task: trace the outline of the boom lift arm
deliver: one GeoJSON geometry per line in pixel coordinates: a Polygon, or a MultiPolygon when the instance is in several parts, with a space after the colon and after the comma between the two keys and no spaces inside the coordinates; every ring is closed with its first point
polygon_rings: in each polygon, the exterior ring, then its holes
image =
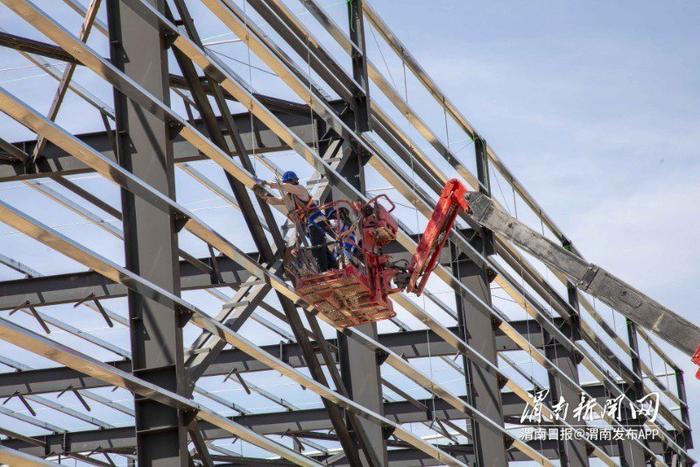
{"type": "MultiPolygon", "coordinates": [[[[599,266],[589,263],[528,227],[502,210],[487,196],[478,192],[467,192],[459,180],[450,180],[445,187],[409,267],[409,277],[407,291],[420,295],[430,274],[437,264],[440,252],[460,211],[468,212],[476,223],[510,240],[545,263],[564,274],[579,288],[604,302],[637,324],[651,331],[691,357],[693,362],[700,365],[700,327],[673,312],[599,266]]],[[[700,369],[696,375],[700,380],[700,369]]]]}
{"type": "MultiPolygon", "coordinates": [[[[359,258],[339,268],[323,272],[300,271],[298,266],[287,268],[298,292],[313,306],[340,327],[352,326],[395,316],[389,295],[405,290],[420,296],[429,277],[438,264],[441,252],[460,212],[469,214],[474,222],[510,240],[548,265],[563,273],[579,288],[604,302],[637,324],[653,332],[691,357],[693,362],[700,365],[700,328],[652,299],[602,268],[589,263],[528,227],[499,208],[492,200],[482,193],[468,192],[460,180],[452,179],[445,186],[423,234],[407,267],[393,261],[389,255],[383,253],[383,247],[396,239],[398,224],[391,214],[395,206],[385,194],[364,202],[337,201],[331,204],[342,204],[358,218],[356,228],[359,235],[359,258]],[[384,207],[379,200],[383,200],[389,207],[384,207]]],[[[304,255],[296,255],[296,265],[304,255]]],[[[346,241],[336,242],[336,249],[346,241]]],[[[346,233],[337,232],[338,239],[346,233]]],[[[700,379],[700,369],[696,376],[700,379]]]]}

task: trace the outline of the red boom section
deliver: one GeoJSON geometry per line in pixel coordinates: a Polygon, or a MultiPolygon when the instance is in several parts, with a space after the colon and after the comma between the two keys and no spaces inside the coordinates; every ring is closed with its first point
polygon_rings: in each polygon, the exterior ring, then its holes
{"type": "MultiPolygon", "coordinates": [[[[700,347],[699,345],[695,353],[692,358],[692,362],[699,366],[700,366],[700,347]]],[[[700,380],[700,368],[696,373],[696,378],[700,380]]]]}
{"type": "Polygon", "coordinates": [[[415,253],[412,258],[409,268],[410,277],[406,291],[420,295],[426,286],[427,280],[439,261],[441,251],[446,241],[460,211],[469,212],[469,205],[466,199],[467,189],[458,179],[451,179],[446,183],[433,213],[419,242],[415,253]]]}

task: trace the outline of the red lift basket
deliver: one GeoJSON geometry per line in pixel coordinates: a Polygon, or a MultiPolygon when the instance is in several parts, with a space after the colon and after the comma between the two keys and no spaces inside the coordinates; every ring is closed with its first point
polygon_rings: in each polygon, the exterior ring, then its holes
{"type": "Polygon", "coordinates": [[[442,192],[435,209],[430,219],[409,266],[410,279],[406,290],[420,296],[425,287],[429,276],[436,266],[445,243],[460,211],[469,212],[469,205],[466,198],[467,189],[458,179],[452,179],[447,182],[442,192]]]}
{"type": "Polygon", "coordinates": [[[394,317],[395,313],[391,303],[384,294],[375,292],[368,281],[368,276],[350,264],[344,268],[301,278],[296,287],[297,292],[304,297],[305,301],[314,306],[315,310],[326,317],[340,328],[351,327],[366,323],[394,317]]]}
{"type": "Polygon", "coordinates": [[[381,253],[381,248],[395,240],[398,226],[397,222],[390,214],[394,209],[394,205],[386,195],[380,195],[370,200],[365,204],[354,204],[349,206],[359,218],[359,242],[358,246],[361,251],[362,264],[348,264],[340,268],[316,274],[303,274],[295,280],[295,290],[321,314],[340,328],[350,327],[394,317],[395,313],[388,295],[392,293],[391,280],[398,271],[389,266],[389,256],[381,253]],[[388,208],[379,203],[383,199],[389,204],[388,208]]]}

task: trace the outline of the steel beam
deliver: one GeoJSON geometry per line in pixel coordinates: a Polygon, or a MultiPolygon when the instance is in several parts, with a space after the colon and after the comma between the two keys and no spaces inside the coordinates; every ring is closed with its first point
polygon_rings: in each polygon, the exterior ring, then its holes
{"type": "Polygon", "coordinates": [[[65,62],[75,64],[79,63],[76,59],[60,47],[54,45],[20,36],[0,31],[0,46],[14,49],[22,52],[35,54],[65,62]]]}
{"type": "MultiPolygon", "coordinates": [[[[433,459],[427,457],[420,452],[412,449],[394,449],[389,452],[389,467],[439,466],[441,464],[433,459]]],[[[287,464],[273,464],[268,461],[261,461],[257,459],[239,457],[235,459],[220,457],[221,462],[217,467],[236,467],[243,465],[254,467],[268,467],[272,465],[289,465],[287,464]]],[[[469,444],[446,445],[445,448],[458,457],[471,464],[473,463],[473,446],[469,444]]],[[[558,460],[556,447],[553,442],[547,441],[528,442],[533,449],[541,450],[546,459],[558,460]]],[[[511,449],[508,453],[508,462],[519,462],[528,461],[528,458],[518,451],[511,449]]],[[[619,454],[619,450],[599,442],[599,447],[605,450],[608,455],[614,457],[619,454]]],[[[652,449],[658,452],[663,448],[659,442],[651,442],[652,449]]],[[[347,467],[347,463],[340,460],[332,465],[347,467]]],[[[326,459],[319,456],[318,459],[326,459]]]]}
{"type": "MultiPolygon", "coordinates": [[[[626,325],[629,345],[634,352],[631,359],[632,367],[632,371],[634,374],[634,384],[629,386],[626,392],[629,398],[635,400],[643,397],[644,393],[639,354],[638,336],[636,330],[636,326],[633,321],[626,319],[626,325]]],[[[622,466],[634,466],[644,464],[646,460],[644,452],[637,448],[637,446],[627,440],[620,440],[618,442],[621,455],[620,458],[622,466]]],[[[633,420],[630,414],[629,408],[625,407],[622,412],[622,416],[625,424],[639,428],[641,425],[638,420],[633,420]]]]}
{"type": "MultiPolygon", "coordinates": [[[[94,450],[112,450],[116,452],[125,452],[135,447],[134,427],[120,427],[116,428],[70,432],[66,435],[60,434],[39,436],[29,440],[14,439],[2,441],[0,444],[34,455],[43,455],[47,452],[87,452],[94,450]],[[67,450],[63,451],[63,446],[68,446],[67,450]]],[[[271,434],[315,432],[333,429],[324,407],[289,411],[240,415],[229,418],[233,421],[263,435],[271,434]]],[[[389,419],[402,424],[416,423],[435,420],[445,421],[466,419],[465,414],[439,398],[417,400],[418,403],[430,408],[430,410],[422,410],[412,403],[407,401],[385,402],[383,407],[384,415],[389,419]]],[[[526,405],[519,396],[509,391],[503,391],[502,396],[505,417],[512,421],[518,421],[526,405]]],[[[224,439],[231,436],[230,432],[210,423],[201,421],[200,426],[204,439],[211,440],[224,439]]],[[[602,402],[606,396],[605,389],[600,385],[586,386],[587,391],[602,402]]]]}
{"type": "MultiPolygon", "coordinates": [[[[48,276],[34,277],[18,280],[0,281],[0,310],[10,310],[29,301],[34,307],[47,306],[78,302],[91,295],[98,299],[118,298],[126,295],[126,288],[93,271],[87,271],[48,276]]],[[[187,261],[180,261],[180,290],[206,289],[216,287],[238,287],[253,277],[247,270],[229,258],[220,255],[216,259],[222,281],[218,282],[212,274],[213,263],[210,257],[198,258],[195,263],[207,265],[207,270],[199,268],[187,261]]],[[[410,256],[402,246],[397,243],[392,243],[383,250],[388,254],[394,255],[398,259],[410,256]]],[[[258,252],[250,252],[246,255],[251,258],[259,258],[258,252]]],[[[443,263],[449,265],[449,257],[445,253],[443,263]]],[[[414,240],[418,241],[418,236],[413,236],[414,240]]]]}
{"type": "MultiPolygon", "coordinates": [[[[180,68],[187,83],[198,111],[203,118],[207,132],[210,138],[221,150],[230,154],[236,153],[243,166],[253,174],[253,168],[247,155],[240,133],[230,117],[222,119],[233,144],[227,142],[221,127],[217,123],[216,117],[210,102],[202,86],[194,64],[189,58],[176,48],[174,54],[180,68]]],[[[273,251],[270,246],[249,195],[244,185],[228,173],[224,172],[226,178],[237,202],[254,243],[261,255],[261,261],[270,264],[273,260],[273,251]]],[[[190,38],[201,47],[201,42],[186,7],[183,2],[176,2],[179,13],[190,38]]],[[[263,212],[268,214],[267,219],[274,221],[267,206],[263,206],[263,212]]],[[[219,97],[223,99],[217,83],[213,83],[213,87],[219,97]]],[[[220,109],[221,113],[228,112],[225,102],[220,109]]],[[[267,226],[273,230],[277,227],[273,224],[267,226]]],[[[168,15],[172,18],[172,13],[168,15]]]]}
{"type": "MultiPolygon", "coordinates": [[[[49,306],[77,302],[91,296],[95,299],[106,299],[122,297],[126,295],[127,289],[123,285],[115,283],[93,271],[86,271],[0,282],[0,310],[10,310],[27,302],[35,306],[49,306]]],[[[220,273],[221,283],[212,275],[211,270],[205,271],[186,261],[180,261],[180,290],[186,290],[205,289],[226,286],[237,286],[249,279],[251,274],[229,258],[223,257],[216,257],[220,273]]],[[[208,257],[198,259],[207,266],[212,267],[212,259],[208,257]]],[[[256,258],[256,253],[251,253],[250,257],[256,258]]]]}
{"type": "Polygon", "coordinates": [[[42,458],[26,454],[4,446],[0,448],[0,463],[4,465],[22,467],[41,467],[54,466],[58,464],[42,459],[42,458]]]}
{"type": "MultiPolygon", "coordinates": [[[[389,466],[394,467],[435,466],[440,465],[414,449],[397,449],[390,451],[389,466]]],[[[555,460],[559,459],[556,447],[556,443],[548,440],[546,441],[532,441],[528,443],[530,447],[539,451],[548,459],[555,460]]],[[[474,465],[474,445],[460,445],[446,446],[445,448],[454,455],[465,459],[470,465],[474,465]]],[[[527,462],[529,459],[520,452],[511,448],[507,454],[509,462],[527,462]]],[[[598,447],[606,452],[609,457],[618,457],[619,451],[614,445],[610,445],[598,442],[598,447]]],[[[658,442],[650,442],[651,448],[658,453],[662,452],[663,446],[658,442]]],[[[236,464],[221,464],[220,467],[230,467],[236,464]]],[[[340,462],[334,466],[339,466],[347,467],[347,464],[340,462]]]]}
{"type": "MultiPolygon", "coordinates": [[[[77,389],[86,389],[105,386],[103,382],[80,374],[68,368],[45,368],[6,373],[0,373],[0,398],[8,397],[16,392],[23,395],[59,392],[70,386],[77,389]]],[[[455,352],[454,347],[448,344],[439,336],[432,331],[418,330],[383,334],[379,334],[378,341],[396,353],[409,359],[435,357],[452,357],[455,352]]],[[[233,370],[242,373],[264,371],[269,368],[238,349],[226,349],[206,368],[202,377],[226,375],[233,370]]],[[[294,368],[301,368],[305,366],[302,353],[297,343],[264,345],[262,349],[274,357],[281,359],[294,368]]],[[[532,321],[511,322],[512,326],[525,334],[528,330],[533,340],[542,342],[541,330],[536,322],[532,321]]],[[[495,336],[497,349],[501,351],[512,351],[520,349],[508,336],[497,330],[495,336]]],[[[128,359],[109,362],[111,366],[126,371],[131,371],[131,363],[128,359]]],[[[331,339],[327,341],[331,347],[337,347],[337,340],[331,339]]],[[[455,327],[448,329],[452,332],[458,332],[455,327]]],[[[337,355],[333,360],[338,363],[337,355]]],[[[327,364],[322,358],[321,363],[327,364]]]]}
{"type": "MultiPolygon", "coordinates": [[[[92,172],[93,170],[52,143],[48,143],[42,153],[46,160],[26,163],[20,162],[0,163],[0,182],[52,176],[64,176],[92,172]]],[[[261,123],[256,121],[252,131],[250,113],[241,113],[232,116],[241,133],[241,137],[249,154],[254,150],[259,153],[284,151],[290,148],[283,142],[272,132],[261,123]]],[[[296,134],[306,142],[311,145],[316,137],[316,132],[311,123],[308,109],[300,110],[304,106],[294,105],[286,109],[278,108],[274,114],[296,134]]],[[[180,136],[176,136],[172,142],[175,163],[205,160],[205,156],[180,136]]],[[[109,136],[104,132],[76,135],[79,139],[112,160],[116,160],[109,136]]],[[[36,144],[35,140],[12,143],[20,150],[31,154],[36,144]]],[[[217,120],[229,142],[230,138],[225,129],[223,119],[219,116],[217,120]]],[[[204,132],[204,123],[200,120],[196,120],[194,126],[204,132]]]]}
{"type": "MultiPolygon", "coordinates": [[[[48,118],[55,121],[62,104],[77,66],[77,63],[68,63],[65,68],[55,95],[48,113],[48,118]]],[[[102,0],[91,0],[84,16],[80,32],[79,37],[83,42],[87,42],[89,36],[100,6],[102,0]]],[[[34,148],[30,160],[35,161],[41,154],[46,142],[44,138],[39,137],[37,144],[34,148]]]]}
{"type": "MultiPolygon", "coordinates": [[[[184,379],[184,356],[182,325],[169,307],[134,291],[128,291],[128,300],[133,374],[148,382],[182,395],[184,379]]],[[[123,188],[121,194],[126,269],[179,296],[178,238],[175,217],[123,188]]],[[[175,198],[173,149],[168,124],[114,90],[117,158],[120,165],[169,198],[175,198]]],[[[150,93],[169,105],[169,97],[167,45],[156,23],[141,18],[128,4],[120,0],[107,4],[111,61],[114,65],[150,93]]],[[[140,466],[187,466],[189,462],[187,443],[187,426],[184,421],[184,413],[177,409],[140,395],[135,395],[134,407],[137,438],[137,458],[140,466]]],[[[147,0],[162,12],[166,6],[164,0],[147,0]]],[[[43,141],[40,137],[37,150],[43,141]]]]}
{"type": "MultiPolygon", "coordinates": [[[[579,383],[578,365],[580,358],[568,349],[549,339],[549,336],[545,333],[543,337],[548,341],[545,345],[545,355],[570,378],[577,383],[579,383]]],[[[568,442],[560,442],[558,447],[560,456],[563,462],[573,467],[587,467],[589,464],[586,444],[578,440],[572,440],[568,442]]],[[[557,376],[549,374],[550,397],[554,402],[562,398],[566,401],[578,401],[579,394],[570,386],[562,383],[557,376]]],[[[567,283],[568,303],[574,311],[579,311],[576,289],[573,284],[567,283]]],[[[569,320],[568,337],[574,340],[580,339],[580,335],[574,334],[581,328],[578,324],[578,315],[574,315],[569,320]]],[[[573,412],[569,411],[564,419],[571,424],[575,423],[573,412]]]]}
{"type": "Polygon", "coordinates": [[[348,19],[350,38],[353,45],[351,56],[353,75],[354,80],[361,85],[362,92],[355,92],[353,96],[353,108],[355,119],[355,131],[360,132],[371,130],[370,106],[369,83],[367,68],[367,59],[363,5],[364,0],[350,0],[348,3],[348,19]]]}
{"type": "MultiPolygon", "coordinates": [[[[460,292],[455,291],[458,319],[458,335],[468,344],[476,349],[482,356],[496,366],[498,361],[494,335],[494,325],[489,317],[472,309],[460,292]]],[[[497,423],[504,423],[504,417],[498,377],[487,373],[463,355],[462,360],[466,378],[466,389],[471,403],[497,423]]],[[[494,432],[483,429],[476,421],[472,419],[472,441],[474,449],[475,465],[507,466],[505,437],[494,432]]],[[[491,303],[490,283],[493,277],[488,277],[490,272],[467,260],[453,245],[451,249],[454,260],[452,268],[453,274],[486,303],[491,303]]],[[[480,177],[480,190],[488,194],[490,190],[488,165],[481,142],[475,146],[476,163],[480,177]]],[[[493,237],[490,231],[484,231],[481,236],[473,239],[473,246],[485,256],[493,252],[493,237]]]]}

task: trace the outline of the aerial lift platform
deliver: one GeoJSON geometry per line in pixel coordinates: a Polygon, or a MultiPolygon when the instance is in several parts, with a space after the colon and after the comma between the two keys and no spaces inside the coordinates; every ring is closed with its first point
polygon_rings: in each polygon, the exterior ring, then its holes
{"type": "MultiPolygon", "coordinates": [[[[478,192],[468,192],[460,180],[452,179],[446,184],[410,262],[395,261],[381,249],[396,239],[397,223],[391,214],[395,206],[386,195],[377,196],[365,203],[342,201],[353,214],[355,221],[342,231],[330,232],[335,239],[335,248],[341,248],[343,235],[354,231],[359,239],[353,261],[349,261],[335,269],[323,272],[314,269],[286,268],[294,283],[295,289],[306,301],[340,328],[391,318],[394,314],[390,294],[406,291],[418,295],[422,293],[459,214],[466,213],[478,224],[510,240],[548,265],[563,273],[580,289],[601,300],[640,326],[654,333],[691,357],[695,364],[700,365],[700,328],[652,299],[599,266],[591,264],[528,227],[502,210],[488,196],[478,192]]],[[[308,266],[312,259],[303,248],[296,251],[297,264],[301,257],[308,266]]],[[[696,375],[700,380],[700,369],[696,375]]]]}

